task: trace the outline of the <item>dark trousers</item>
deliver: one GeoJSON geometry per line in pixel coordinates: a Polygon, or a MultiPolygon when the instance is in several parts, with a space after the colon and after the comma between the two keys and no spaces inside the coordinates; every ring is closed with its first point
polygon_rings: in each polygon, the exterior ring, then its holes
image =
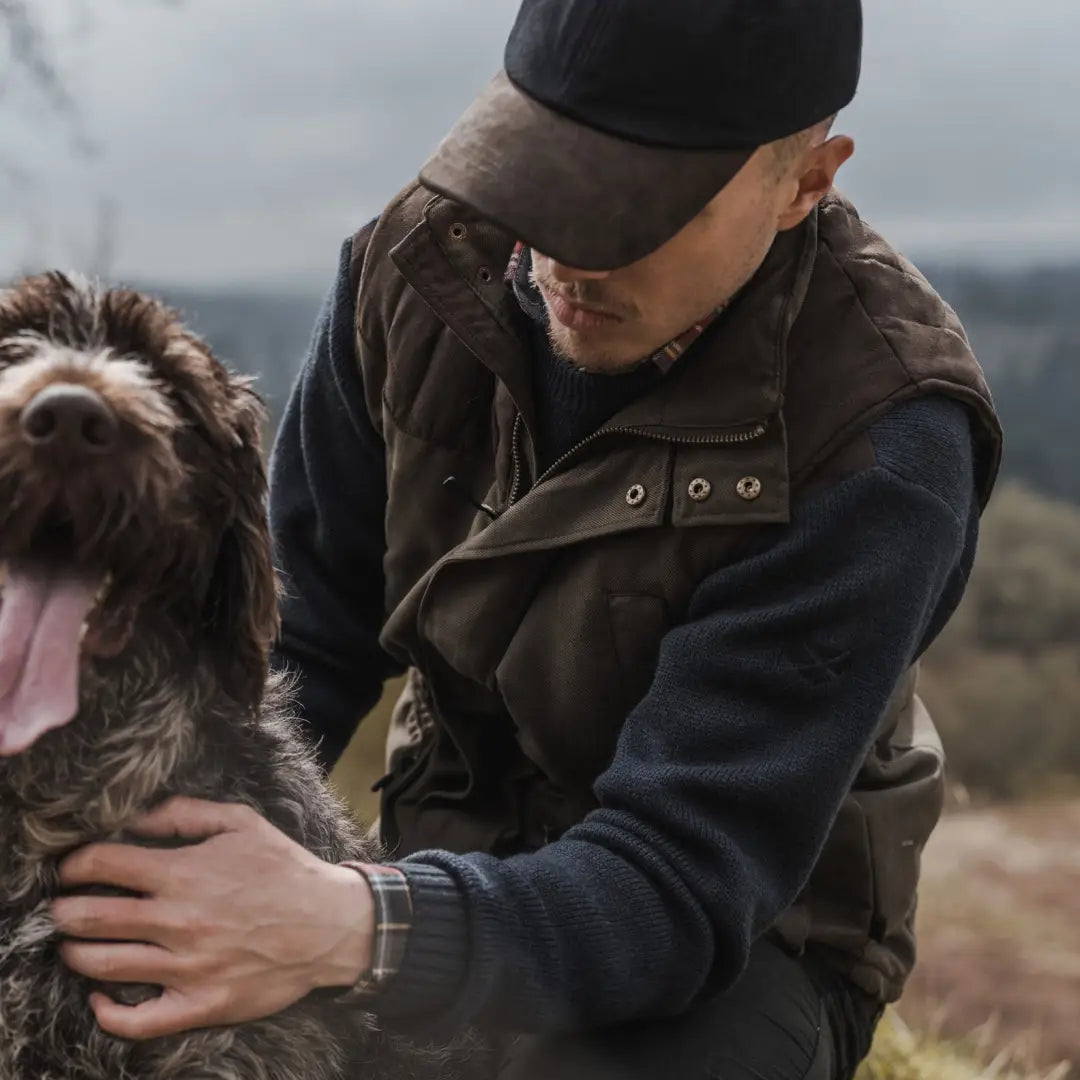
{"type": "Polygon", "coordinates": [[[794,958],[764,939],[753,948],[747,970],[736,985],[723,994],[703,1000],[684,1016],[569,1036],[519,1038],[500,1073],[501,1080],[849,1080],[868,1051],[881,1008],[812,955],[794,958]]]}

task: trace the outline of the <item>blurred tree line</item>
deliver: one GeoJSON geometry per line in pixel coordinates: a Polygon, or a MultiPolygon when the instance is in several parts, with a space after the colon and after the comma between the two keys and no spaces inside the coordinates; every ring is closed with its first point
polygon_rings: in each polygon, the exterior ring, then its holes
{"type": "Polygon", "coordinates": [[[960,266],[923,268],[927,275],[960,316],[989,377],[1007,435],[1005,474],[1023,481],[1036,490],[1080,505],[1080,427],[1075,421],[1080,402],[1080,264],[1017,270],[981,270],[960,266]]]}
{"type": "Polygon", "coordinates": [[[1022,479],[1034,489],[1080,504],[1080,426],[1077,415],[1080,404],[1080,335],[1073,337],[1061,334],[1049,345],[1036,371],[1017,369],[1005,373],[994,382],[994,391],[1008,439],[1008,474],[1022,479]]]}

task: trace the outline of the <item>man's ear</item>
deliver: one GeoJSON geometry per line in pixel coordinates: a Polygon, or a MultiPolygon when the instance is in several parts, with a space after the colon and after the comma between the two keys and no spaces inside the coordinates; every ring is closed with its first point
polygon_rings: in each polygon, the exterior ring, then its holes
{"type": "Polygon", "coordinates": [[[778,217],[777,232],[786,231],[799,225],[832,188],[839,168],[854,154],[855,142],[848,136],[838,135],[807,151],[794,179],[796,185],[794,196],[778,217]]]}

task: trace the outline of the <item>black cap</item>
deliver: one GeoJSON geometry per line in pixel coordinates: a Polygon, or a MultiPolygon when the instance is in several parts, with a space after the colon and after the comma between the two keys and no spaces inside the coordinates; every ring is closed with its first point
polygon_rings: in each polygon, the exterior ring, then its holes
{"type": "Polygon", "coordinates": [[[814,126],[851,102],[859,80],[862,45],[862,0],[524,0],[507,44],[503,69],[464,115],[420,173],[424,185],[467,204],[545,254],[582,269],[608,269],[636,261],[675,235],[731,180],[758,147],[814,126]]]}

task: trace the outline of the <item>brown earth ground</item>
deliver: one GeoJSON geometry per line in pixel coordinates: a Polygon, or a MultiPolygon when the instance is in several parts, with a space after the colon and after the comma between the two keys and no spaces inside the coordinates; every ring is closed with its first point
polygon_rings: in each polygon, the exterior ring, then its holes
{"type": "MultiPolygon", "coordinates": [[[[914,1028],[978,1042],[982,1061],[1007,1048],[1032,1070],[1067,1060],[1075,1063],[1071,1080],[1080,1080],[1080,799],[1025,806],[951,810],[941,822],[925,852],[919,919],[919,962],[899,1012],[914,1028]]],[[[390,701],[397,695],[392,685],[379,709],[365,722],[333,776],[337,786],[365,821],[378,811],[369,787],[381,773],[382,747],[390,701]]]]}
{"type": "Polygon", "coordinates": [[[919,961],[899,1011],[906,1021],[924,1030],[929,1027],[960,1039],[975,1031],[991,1054],[1010,1047],[1033,1068],[1070,1060],[1073,1064],[1072,1078],[1080,1078],[1080,801],[1051,801],[1037,805],[985,808],[949,812],[939,826],[925,851],[919,917],[919,961]]]}

